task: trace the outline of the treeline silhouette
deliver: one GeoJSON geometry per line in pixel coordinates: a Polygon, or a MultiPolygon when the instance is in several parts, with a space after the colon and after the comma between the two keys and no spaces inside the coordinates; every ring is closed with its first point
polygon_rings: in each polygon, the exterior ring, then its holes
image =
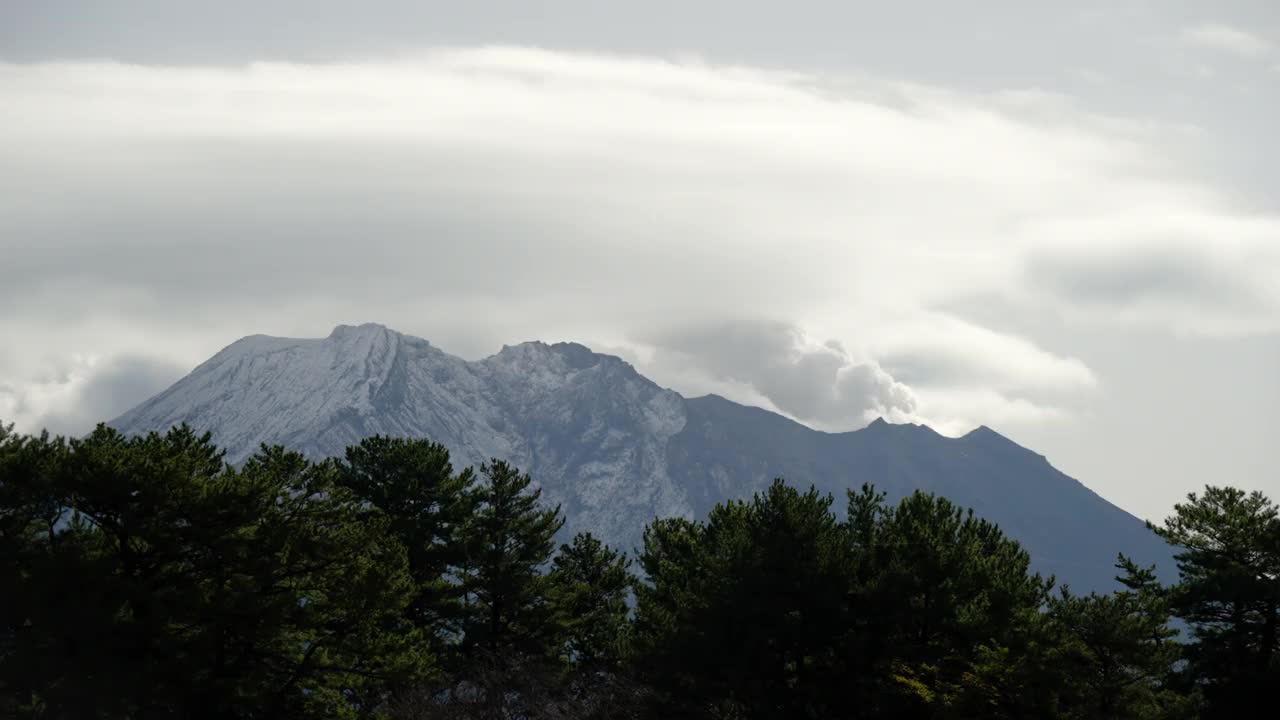
{"type": "Polygon", "coordinates": [[[704,520],[656,519],[647,526],[635,561],[584,533],[556,549],[560,510],[545,504],[528,476],[498,459],[475,470],[454,468],[444,447],[427,441],[371,437],[348,449],[344,458],[315,462],[280,447],[264,447],[240,468],[231,467],[208,437],[186,428],[129,438],[103,426],[81,440],[22,435],[0,425],[0,716],[60,720],[146,718],[827,718],[1217,718],[1251,716],[1270,705],[1280,673],[1276,650],[1280,571],[1280,523],[1274,504],[1260,494],[1210,486],[1154,530],[1177,547],[1181,584],[1162,587],[1152,569],[1118,557],[1118,593],[1077,595],[1030,571],[1028,554],[996,527],[942,498],[917,492],[894,505],[867,485],[838,499],[778,482],[751,499],[720,504],[704,520]]]}

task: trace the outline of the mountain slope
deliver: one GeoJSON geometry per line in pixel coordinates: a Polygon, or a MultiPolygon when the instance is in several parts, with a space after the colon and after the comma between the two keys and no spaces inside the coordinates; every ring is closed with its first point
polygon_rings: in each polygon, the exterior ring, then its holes
{"type": "Polygon", "coordinates": [[[834,434],[820,433],[775,414],[710,396],[687,400],[687,430],[672,440],[670,452],[673,479],[688,489],[694,514],[701,514],[724,497],[740,496],[765,487],[771,478],[781,476],[798,485],[811,485],[834,494],[841,503],[845,490],[870,482],[895,501],[917,489],[938,493],[994,522],[1029,549],[1038,570],[1052,573],[1078,591],[1114,588],[1116,554],[1121,551],[1143,563],[1158,563],[1163,576],[1173,578],[1174,568],[1169,548],[1137,519],[1051,466],[1046,459],[983,426],[958,439],[941,436],[926,426],[889,424],[879,419],[863,430],[834,434]]]}
{"type": "Polygon", "coordinates": [[[573,344],[523,343],[474,363],[449,355],[425,341],[376,325],[338,326],[328,338],[304,340],[250,336],[230,345],[170,388],[110,423],[128,434],[162,430],[182,421],[213,434],[232,462],[242,461],[262,443],[287,445],[317,457],[340,455],[346,446],[374,433],[430,438],[449,446],[460,466],[499,456],[529,471],[550,500],[561,503],[568,519],[565,531],[592,530],[611,543],[628,548],[638,545],[642,525],[656,516],[701,516],[718,501],[747,496],[779,477],[834,493],[841,508],[845,489],[870,481],[896,499],[916,489],[938,492],[994,521],[1028,548],[1038,569],[1053,573],[1077,590],[1110,588],[1117,551],[1171,570],[1168,549],[1137,520],[1050,466],[1046,460],[984,427],[961,438],[946,438],[923,426],[874,423],[864,430],[835,434],[818,432],[773,413],[712,396],[689,399],[655,385],[622,360],[573,344]]]}

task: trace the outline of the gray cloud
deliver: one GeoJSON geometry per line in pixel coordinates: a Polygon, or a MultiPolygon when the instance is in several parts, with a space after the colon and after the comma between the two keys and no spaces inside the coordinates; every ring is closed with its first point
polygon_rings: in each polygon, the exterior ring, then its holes
{"type": "Polygon", "coordinates": [[[1183,40],[1194,46],[1225,52],[1248,58],[1259,58],[1267,56],[1273,49],[1273,44],[1263,37],[1247,30],[1221,23],[1202,23],[1185,29],[1182,34],[1183,40]]]}
{"type": "Polygon", "coordinates": [[[1128,305],[1148,300],[1206,301],[1227,305],[1253,305],[1258,299],[1252,288],[1239,284],[1239,275],[1219,266],[1212,256],[1158,250],[1146,252],[1130,252],[1114,257],[1055,255],[1034,255],[1028,263],[1029,282],[1053,292],[1069,296],[1075,302],[1128,305]]]}
{"type": "MultiPolygon", "coordinates": [[[[837,78],[760,69],[510,48],[447,49],[366,62],[181,68],[85,63],[1,67],[1,193],[8,203],[0,223],[7,263],[0,269],[0,300],[15,311],[0,322],[7,334],[37,338],[53,352],[127,353],[141,335],[170,338],[156,349],[170,362],[191,365],[240,334],[324,335],[335,322],[379,320],[471,357],[530,336],[619,347],[641,329],[670,326],[670,317],[708,328],[728,317],[770,316],[811,337],[838,339],[848,348],[787,346],[775,333],[738,354],[763,358],[745,370],[719,364],[712,371],[798,416],[834,427],[853,427],[875,412],[915,416],[955,431],[980,421],[1034,422],[1061,411],[1038,406],[1044,396],[1094,386],[1089,368],[1023,337],[939,316],[931,307],[974,289],[997,289],[1032,300],[1021,266],[1093,221],[1108,245],[1080,249],[1084,259],[1141,242],[1174,212],[1193,215],[1186,242],[1206,248],[1242,224],[1212,189],[1172,177],[1164,130],[1087,113],[1048,93],[978,95],[863,76],[837,78]],[[909,397],[876,359],[914,373],[909,397]],[[52,338],[40,327],[68,328],[52,338]]],[[[40,363],[28,360],[9,384],[34,383],[40,363]]],[[[1184,319],[1154,310],[1144,322],[1167,325],[1184,319]]],[[[1205,317],[1201,331],[1218,331],[1219,321],[1205,317]]],[[[1265,266],[1236,267],[1243,279],[1265,266]]]]}
{"type": "Polygon", "coordinates": [[[1092,252],[1063,248],[1031,254],[1026,258],[1025,273],[1028,286],[1078,315],[1090,314],[1116,322],[1143,322],[1154,316],[1170,318],[1185,328],[1214,328],[1223,333],[1274,333],[1280,320],[1280,293],[1274,281],[1274,269],[1280,261],[1280,223],[1259,232],[1257,242],[1241,244],[1239,236],[1225,238],[1216,245],[1176,242],[1159,243],[1092,252]]]}
{"type": "Polygon", "coordinates": [[[881,415],[901,419],[913,417],[917,404],[911,389],[896,380],[872,361],[856,361],[837,340],[812,345],[799,328],[781,322],[739,321],[666,330],[643,338],[643,342],[658,352],[651,364],[660,372],[677,372],[682,367],[696,369],[714,378],[747,385],[783,412],[821,427],[856,428],[881,415]]]}
{"type": "Polygon", "coordinates": [[[59,369],[56,374],[24,390],[10,385],[0,385],[0,406],[5,406],[15,416],[2,419],[11,422],[16,416],[29,429],[46,429],[52,434],[81,435],[98,423],[111,420],[145,399],[161,391],[184,374],[185,369],[172,363],[136,355],[121,355],[106,361],[59,369]]]}
{"type": "Polygon", "coordinates": [[[723,3],[670,0],[614,4],[605,13],[597,0],[551,0],[531,6],[500,0],[372,0],[358,5],[328,0],[227,0],[215,3],[176,3],[165,0],[6,2],[0,27],[0,60],[19,61],[117,59],[128,63],[233,66],[265,61],[315,62],[376,57],[422,47],[506,44],[583,51],[704,58],[713,63],[793,68],[828,73],[870,73],[978,92],[1024,89],[1049,90],[1083,99],[1089,107],[1117,115],[1139,115],[1195,126],[1226,139],[1200,155],[1205,172],[1216,172],[1256,205],[1276,209],[1276,165],[1252,149],[1268,142],[1280,108],[1265,97],[1274,94],[1274,75],[1263,61],[1248,75],[1243,67],[1218,68],[1215,61],[1232,56],[1187,43],[1188,34],[1218,28],[1259,37],[1274,44],[1280,37],[1273,0],[1225,0],[1213,3],[1209,16],[1203,0],[1083,0],[1073,3],[1015,3],[993,0],[941,5],[933,0],[905,0],[888,5],[870,0],[742,0],[728,14],[723,3]],[[1215,74],[1213,83],[1199,77],[1206,70],[1215,74]]]}
{"type": "MultiPolygon", "coordinates": [[[[109,403],[66,420],[92,373],[144,348],[158,362],[188,368],[244,333],[322,336],[337,322],[380,321],[472,358],[521,339],[574,340],[630,354],[639,369],[682,391],[712,390],[841,430],[884,410],[958,433],[982,421],[1012,433],[1037,431],[1047,453],[1063,427],[1116,454],[1113,438],[1088,435],[1088,415],[1188,414],[1174,399],[1124,407],[1098,363],[1122,354],[1129,370],[1163,362],[1156,352],[1126,345],[1126,333],[1228,338],[1278,332],[1275,166],[1266,152],[1279,105],[1266,63],[1242,62],[1187,46],[1180,31],[1203,21],[1193,3],[895,5],[739,3],[730,23],[719,6],[660,1],[599,12],[597,2],[552,3],[533,14],[490,3],[307,4],[311,23],[291,23],[300,6],[232,1],[192,8],[157,2],[20,4],[0,25],[0,58],[34,64],[0,65],[0,210],[0,415],[76,425],[105,412],[109,403]],[[979,318],[955,310],[957,297],[998,297],[979,318]],[[677,331],[703,327],[730,355],[677,331]]],[[[1217,5],[1215,21],[1264,31],[1272,4],[1217,5]]],[[[1235,376],[1222,380],[1243,397],[1257,384],[1235,376]]],[[[1164,475],[1189,480],[1171,459],[1164,475]]]]}

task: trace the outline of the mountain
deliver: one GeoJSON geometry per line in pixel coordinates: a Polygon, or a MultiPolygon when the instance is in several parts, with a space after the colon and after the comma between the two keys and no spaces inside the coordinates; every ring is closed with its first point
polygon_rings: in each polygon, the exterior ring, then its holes
{"type": "Polygon", "coordinates": [[[656,516],[700,517],[719,501],[748,496],[777,477],[835,494],[841,508],[845,489],[870,481],[895,500],[916,489],[939,493],[993,521],[1030,551],[1035,567],[1080,591],[1112,589],[1117,551],[1172,573],[1171,551],[1138,520],[1052,467],[1045,459],[984,426],[960,438],[947,438],[922,425],[893,425],[880,420],[857,432],[822,433],[763,409],[744,406],[717,396],[687,398],[649,381],[623,360],[571,343],[525,342],[473,363],[452,356],[423,340],[369,324],[337,327],[326,339],[297,339],[251,336],[233,343],[166,390],[108,424],[128,434],[162,430],[182,422],[209,432],[237,464],[263,444],[282,444],[318,458],[337,455],[363,437],[374,434],[431,438],[450,448],[458,467],[503,457],[531,473],[549,501],[561,503],[568,520],[564,533],[591,530],[615,546],[636,548],[643,525],[656,516]]]}

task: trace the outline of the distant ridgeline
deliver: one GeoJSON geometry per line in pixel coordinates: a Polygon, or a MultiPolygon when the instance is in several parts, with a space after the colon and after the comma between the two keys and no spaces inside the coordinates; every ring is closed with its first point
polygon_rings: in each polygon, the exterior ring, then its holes
{"type": "Polygon", "coordinates": [[[1280,520],[1270,499],[1227,488],[1206,488],[1151,533],[1177,546],[1182,583],[1164,586],[1151,569],[1122,556],[1109,569],[1123,589],[1107,594],[1071,595],[1031,571],[1029,554],[1000,528],[940,496],[915,492],[894,503],[869,485],[832,495],[773,481],[747,499],[719,502],[696,520],[673,516],[647,522],[633,559],[584,532],[555,547],[565,519],[525,473],[501,459],[475,468],[456,466],[445,446],[422,440],[369,436],[332,458],[316,461],[282,447],[265,447],[232,466],[211,440],[187,427],[129,437],[103,425],[83,440],[25,436],[0,430],[0,718],[210,718],[561,719],[570,718],[872,718],[1239,718],[1266,707],[1280,678],[1277,644],[1280,520]],[[1192,628],[1186,645],[1169,628],[1174,617],[1192,628]]]}
{"type": "Polygon", "coordinates": [[[946,438],[923,426],[876,423],[862,431],[834,434],[818,432],[776,414],[713,396],[686,398],[654,384],[621,359],[574,344],[524,343],[472,363],[450,355],[426,342],[376,325],[340,326],[324,339],[244,338],[215,355],[169,389],[109,423],[126,434],[164,431],[181,422],[211,433],[235,464],[242,462],[262,444],[284,444],[314,459],[341,456],[346,447],[374,434],[430,439],[444,444],[460,464],[475,465],[500,457],[529,472],[548,500],[560,504],[567,520],[560,539],[587,530],[616,548],[637,549],[644,524],[657,517],[703,518],[715,504],[765,490],[775,478],[835,495],[839,515],[845,490],[871,482],[894,503],[917,489],[942,495],[995,523],[1030,551],[1033,567],[1078,591],[1114,590],[1114,556],[1121,551],[1143,565],[1155,564],[1161,580],[1177,579],[1169,549],[1138,520],[1050,466],[1044,458],[983,427],[961,438],[946,438]]]}

